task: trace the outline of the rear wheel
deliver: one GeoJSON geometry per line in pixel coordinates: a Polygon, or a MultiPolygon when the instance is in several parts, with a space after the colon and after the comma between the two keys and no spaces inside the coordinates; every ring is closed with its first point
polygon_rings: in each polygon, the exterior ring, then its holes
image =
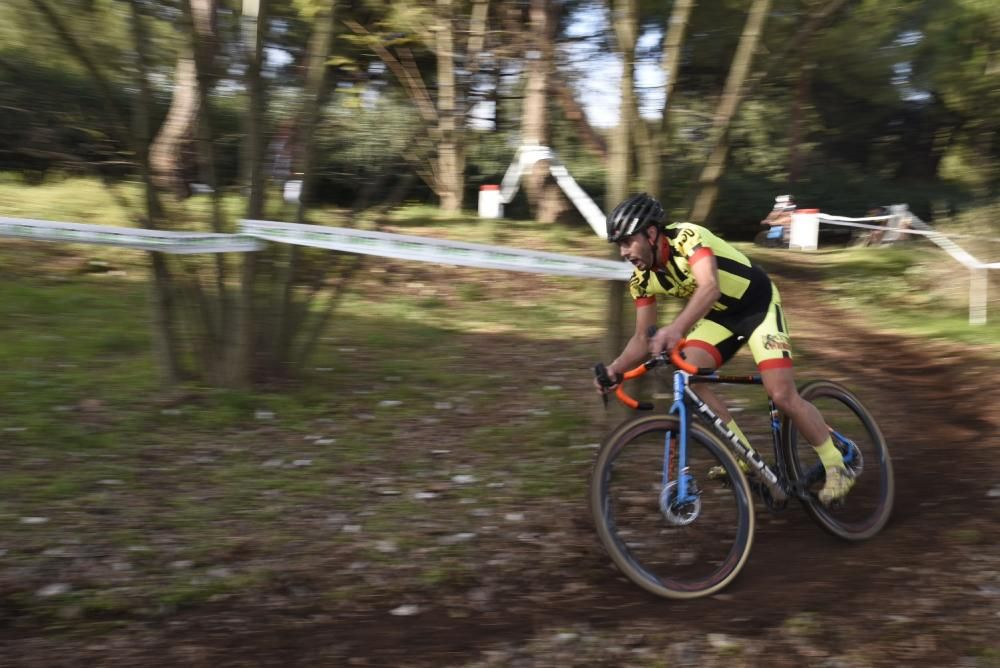
{"type": "Polygon", "coordinates": [[[673,417],[651,416],[626,423],[607,439],[598,454],[591,483],[591,509],[600,539],[617,567],[636,584],[661,597],[680,599],[696,598],[717,592],[734,580],[749,556],[754,530],[754,516],[749,487],[733,456],[721,442],[699,425],[691,425],[688,435],[686,474],[687,495],[679,499],[677,476],[677,438],[680,423],[673,417]],[[709,469],[721,465],[729,476],[726,485],[708,478],[709,469]],[[669,483],[664,485],[664,459],[667,442],[670,446],[669,483]]]}
{"type": "Polygon", "coordinates": [[[816,406],[829,428],[834,443],[844,456],[845,465],[855,476],[854,486],[842,502],[826,507],[815,497],[825,480],[825,471],[812,446],[799,435],[791,421],[786,417],[783,430],[785,455],[792,483],[800,483],[807,493],[803,503],[807,511],[824,529],[845,540],[858,541],[872,537],[884,527],[891,514],[894,496],[894,476],[887,445],[873,417],[854,394],[842,386],[831,381],[820,380],[805,384],[799,391],[802,397],[816,406]]]}

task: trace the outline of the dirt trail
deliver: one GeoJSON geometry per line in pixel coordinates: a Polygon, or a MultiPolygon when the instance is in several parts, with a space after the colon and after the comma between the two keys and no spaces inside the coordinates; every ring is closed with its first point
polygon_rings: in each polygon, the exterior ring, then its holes
{"type": "MultiPolygon", "coordinates": [[[[845,380],[864,397],[891,445],[897,480],[896,508],[892,522],[875,541],[849,546],[823,533],[796,507],[774,518],[758,506],[760,525],[750,562],[737,581],[721,595],[693,602],[665,602],[646,595],[602,567],[603,555],[593,549],[581,555],[575,572],[556,572],[540,596],[537,583],[527,589],[534,595],[499,601],[496,612],[461,621],[428,615],[422,620],[360,619],[336,631],[374,664],[387,665],[404,660],[417,665],[442,665],[475,659],[483,648],[501,641],[522,642],[540,627],[571,627],[579,623],[609,629],[647,629],[678,620],[694,634],[717,633],[765,637],[796,616],[817,614],[840,623],[828,633],[831,642],[872,647],[872,655],[863,659],[870,665],[902,665],[908,658],[885,648],[887,625],[902,619],[906,625],[895,633],[931,638],[919,660],[955,666],[977,636],[1000,628],[1000,606],[992,584],[976,575],[982,569],[995,578],[1000,562],[1000,499],[995,498],[1000,475],[996,451],[1000,429],[1000,393],[992,375],[993,363],[957,345],[929,344],[870,330],[860,318],[821,303],[801,270],[776,275],[792,322],[793,338],[807,350],[812,374],[845,380]],[[990,562],[970,563],[970,557],[990,558],[990,562]],[[957,627],[983,625],[957,634],[957,627]],[[955,536],[969,536],[965,544],[955,536]],[[844,342],[840,349],[831,340],[844,342]]],[[[592,545],[585,535],[574,534],[566,550],[592,545]]],[[[537,655],[529,665],[551,665],[537,655]]],[[[760,662],[776,665],[774,656],[760,662]]],[[[589,531],[584,521],[576,530],[589,531]]]]}
{"type": "Polygon", "coordinates": [[[996,631],[1000,629],[1000,497],[1000,470],[996,453],[1000,423],[1000,394],[992,374],[996,365],[957,345],[928,344],[870,330],[857,318],[820,302],[801,270],[776,274],[792,323],[793,336],[806,352],[812,374],[848,380],[875,413],[892,449],[897,480],[896,512],[884,533],[866,544],[848,545],[824,534],[797,506],[774,517],[758,505],[759,528],[750,562],[735,583],[721,594],[690,603],[654,599],[617,575],[597,545],[583,507],[553,507],[550,526],[561,559],[545,563],[549,550],[539,554],[539,570],[494,591],[489,604],[457,614],[452,601],[468,599],[470,592],[443,591],[418,616],[400,617],[358,608],[203,610],[159,628],[144,626],[46,665],[79,665],[95,659],[103,665],[321,666],[634,665],[628,657],[661,656],[671,665],[740,665],[984,665],[997,665],[996,631]],[[582,643],[586,635],[616,639],[600,648],[582,643]],[[733,647],[707,634],[725,634],[737,644],[733,647]],[[546,645],[540,638],[562,637],[546,645]]]}

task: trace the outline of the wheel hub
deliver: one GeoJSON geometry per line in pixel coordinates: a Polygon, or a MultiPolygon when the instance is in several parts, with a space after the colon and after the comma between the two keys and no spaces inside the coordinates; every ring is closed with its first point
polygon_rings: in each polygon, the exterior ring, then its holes
{"type": "Polygon", "coordinates": [[[660,491],[659,506],[660,510],[666,520],[671,524],[677,526],[687,526],[696,520],[700,514],[701,506],[700,492],[698,491],[693,479],[689,479],[688,499],[680,502],[677,499],[677,481],[671,481],[660,491]]]}

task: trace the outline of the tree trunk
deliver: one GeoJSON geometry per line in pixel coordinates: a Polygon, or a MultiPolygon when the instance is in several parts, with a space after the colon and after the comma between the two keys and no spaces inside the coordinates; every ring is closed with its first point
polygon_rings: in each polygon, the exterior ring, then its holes
{"type": "Polygon", "coordinates": [[[691,12],[695,3],[691,0],[676,0],[670,16],[664,41],[663,66],[665,78],[664,113],[661,120],[663,133],[666,133],[669,128],[669,117],[667,111],[672,103],[672,96],[675,89],[680,65],[681,51],[691,12]]]}
{"type": "Polygon", "coordinates": [[[657,130],[651,127],[639,114],[637,106],[633,106],[633,115],[632,124],[634,131],[636,154],[638,165],[638,178],[643,190],[654,197],[660,198],[661,178],[661,148],[662,138],[657,130]]]}
{"type": "Polygon", "coordinates": [[[771,0],[754,0],[729,71],[728,77],[713,120],[711,153],[702,171],[698,184],[698,193],[690,217],[692,221],[701,223],[705,221],[710,213],[718,193],[718,183],[725,166],[728,149],[728,133],[742,98],[741,92],[748,77],[754,54],[758,45],[771,0]]]}
{"type": "MultiPolygon", "coordinates": [[[[218,45],[217,15],[218,9],[217,0],[188,0],[182,5],[191,30],[191,40],[197,75],[198,114],[197,131],[198,164],[200,180],[209,187],[211,195],[211,227],[214,233],[226,232],[222,209],[220,185],[218,181],[211,121],[210,95],[216,79],[215,62],[218,45]]],[[[204,366],[212,381],[223,386],[240,385],[239,347],[233,320],[234,304],[229,292],[225,254],[218,253],[213,255],[215,300],[205,300],[208,307],[203,319],[206,329],[203,342],[205,355],[204,366]]]]}
{"type": "Polygon", "coordinates": [[[166,118],[150,148],[150,167],[154,185],[159,189],[170,193],[180,200],[190,195],[184,171],[184,157],[193,139],[199,111],[199,97],[197,93],[197,75],[195,63],[190,51],[182,48],[175,67],[173,94],[166,118]]]}
{"type": "Polygon", "coordinates": [[[565,117],[576,128],[580,141],[601,159],[605,164],[608,158],[608,147],[605,139],[589,122],[585,112],[569,84],[560,76],[558,70],[552,73],[555,78],[553,84],[565,117]]]}
{"type": "MultiPolygon", "coordinates": [[[[631,126],[636,114],[634,83],[635,51],[638,29],[638,13],[637,0],[613,0],[612,20],[619,53],[622,59],[621,96],[618,124],[610,135],[606,203],[606,210],[610,210],[628,196],[631,179],[631,126]]],[[[625,338],[623,328],[624,285],[617,281],[609,281],[608,312],[608,336],[606,342],[605,359],[614,359],[622,350],[625,338]]],[[[613,259],[620,259],[615,247],[611,252],[613,259]]]]}
{"type": "Polygon", "coordinates": [[[192,29],[191,36],[196,74],[196,83],[195,90],[198,98],[197,111],[197,138],[199,177],[202,182],[210,188],[212,195],[212,214],[210,223],[213,231],[217,233],[225,232],[221,211],[219,187],[216,170],[211,121],[210,96],[216,78],[214,70],[216,52],[218,48],[217,23],[217,0],[187,0],[183,6],[192,29]]]}
{"type": "Polygon", "coordinates": [[[631,165],[632,126],[636,113],[634,84],[635,50],[638,29],[637,14],[637,0],[614,0],[612,11],[612,20],[618,47],[618,52],[622,59],[620,104],[618,125],[610,134],[606,209],[609,210],[619,202],[628,196],[632,174],[631,165]]]}
{"type": "MultiPolygon", "coordinates": [[[[243,182],[249,193],[246,214],[249,219],[263,219],[267,181],[264,170],[266,139],[264,116],[266,105],[265,84],[261,76],[264,39],[267,28],[268,0],[244,0],[243,21],[246,56],[246,85],[248,97],[248,107],[246,117],[246,136],[244,149],[243,182]]],[[[236,349],[234,353],[233,381],[239,387],[247,387],[253,383],[256,361],[257,325],[256,321],[257,253],[243,253],[239,301],[234,320],[236,349]]]]}
{"type": "Polygon", "coordinates": [[[460,139],[461,129],[458,124],[456,75],[454,57],[453,0],[436,0],[440,12],[438,29],[435,34],[438,83],[438,98],[437,102],[439,130],[437,164],[438,178],[438,193],[442,210],[456,212],[461,210],[464,184],[464,158],[460,139]]]}
{"type": "MultiPolygon", "coordinates": [[[[306,211],[312,199],[315,155],[313,138],[327,97],[328,62],[332,47],[335,30],[336,0],[329,0],[323,12],[317,16],[314,31],[310,39],[305,88],[296,126],[294,154],[298,160],[294,171],[301,173],[302,182],[295,222],[306,223],[306,211]]],[[[293,344],[308,308],[308,302],[299,303],[296,299],[295,287],[299,277],[303,251],[297,246],[292,246],[288,251],[288,260],[278,278],[273,335],[270,345],[269,374],[274,377],[287,377],[294,372],[293,344]]]]}
{"type": "Polygon", "coordinates": [[[659,160],[655,167],[655,172],[649,178],[652,183],[647,187],[654,193],[660,192],[662,179],[662,163],[667,157],[670,145],[670,112],[679,71],[682,46],[684,42],[686,30],[695,0],[676,0],[670,15],[665,35],[662,62],[665,80],[664,99],[659,132],[653,134],[657,137],[659,160]]]}
{"type": "MultiPolygon", "coordinates": [[[[140,91],[133,117],[133,130],[130,132],[124,120],[124,114],[115,104],[111,85],[94,61],[59,18],[43,0],[32,0],[36,6],[62,41],[68,52],[82,64],[100,88],[114,135],[135,154],[144,183],[146,214],[140,218],[147,229],[157,229],[163,218],[163,209],[152,181],[149,165],[150,103],[152,97],[148,83],[148,44],[139,8],[135,1],[131,2],[132,31],[137,57],[137,81],[140,91]]],[[[153,334],[154,348],[163,380],[171,385],[183,377],[179,344],[176,330],[177,322],[170,276],[165,259],[161,253],[150,252],[152,271],[153,334]]]]}
{"type": "MultiPolygon", "coordinates": [[[[149,161],[151,92],[148,81],[148,42],[137,0],[132,0],[130,4],[132,23],[132,33],[136,55],[139,95],[136,101],[133,123],[136,158],[144,186],[146,209],[146,227],[155,229],[162,216],[162,210],[152,177],[149,161]]],[[[181,380],[183,373],[176,330],[176,314],[170,277],[165,257],[161,253],[149,252],[152,269],[151,294],[153,329],[153,344],[161,376],[166,384],[174,384],[181,380]]]]}
{"type": "Polygon", "coordinates": [[[264,43],[267,27],[268,0],[244,0],[243,24],[246,67],[245,79],[248,98],[248,105],[245,118],[246,137],[244,144],[242,167],[242,181],[248,193],[247,216],[252,219],[263,218],[267,181],[263,167],[266,157],[267,135],[265,129],[266,89],[261,73],[264,43]]]}
{"type": "MultiPolygon", "coordinates": [[[[522,145],[534,145],[549,146],[551,142],[548,102],[551,96],[555,31],[557,23],[555,8],[550,0],[531,0],[529,10],[528,52],[526,68],[526,81],[522,107],[521,140],[522,145]]],[[[548,161],[540,161],[533,164],[524,178],[524,188],[532,216],[537,222],[548,223],[555,222],[559,216],[569,209],[569,205],[558,186],[550,176],[548,161]]]]}
{"type": "Polygon", "coordinates": [[[802,152],[800,147],[802,140],[804,123],[803,114],[808,102],[808,93],[810,82],[811,65],[804,63],[798,66],[796,86],[790,116],[788,179],[790,186],[795,186],[802,172],[802,152]]]}

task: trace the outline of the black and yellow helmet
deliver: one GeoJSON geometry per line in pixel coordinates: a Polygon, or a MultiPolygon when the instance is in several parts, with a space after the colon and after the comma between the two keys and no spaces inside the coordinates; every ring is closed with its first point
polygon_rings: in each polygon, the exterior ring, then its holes
{"type": "Polygon", "coordinates": [[[609,242],[615,243],[651,225],[659,225],[663,223],[665,218],[665,212],[659,202],[645,193],[641,193],[625,200],[616,206],[607,218],[607,237],[609,242]]]}

